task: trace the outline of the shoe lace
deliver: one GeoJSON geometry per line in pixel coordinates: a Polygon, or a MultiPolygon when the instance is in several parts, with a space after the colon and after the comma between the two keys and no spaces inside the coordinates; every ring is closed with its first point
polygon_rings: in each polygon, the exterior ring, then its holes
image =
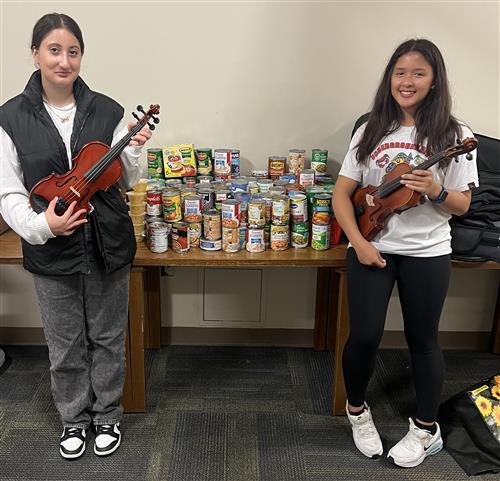
{"type": "Polygon", "coordinates": [[[64,429],[63,440],[65,440],[71,437],[73,437],[81,434],[83,430],[77,427],[65,427],[64,429]]]}
{"type": "Polygon", "coordinates": [[[103,434],[107,434],[111,435],[114,434],[114,425],[98,425],[96,430],[99,435],[103,434]]]}
{"type": "Polygon", "coordinates": [[[376,433],[376,429],[374,423],[370,420],[367,421],[359,426],[359,431],[362,436],[368,438],[368,437],[372,437],[376,433]]]}
{"type": "Polygon", "coordinates": [[[416,427],[412,427],[401,441],[402,444],[410,448],[414,449],[416,448],[421,449],[425,444],[426,438],[428,438],[429,434],[422,430],[416,427]]]}

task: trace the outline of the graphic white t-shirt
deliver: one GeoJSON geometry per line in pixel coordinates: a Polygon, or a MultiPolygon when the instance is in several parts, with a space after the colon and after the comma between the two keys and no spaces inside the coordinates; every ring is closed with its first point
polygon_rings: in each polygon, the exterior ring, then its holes
{"type": "MultiPolygon", "coordinates": [[[[427,199],[424,203],[399,214],[392,215],[387,221],[384,229],[373,239],[372,243],[380,252],[419,257],[432,257],[451,253],[451,236],[448,221],[452,217],[427,199]]],[[[415,127],[401,127],[383,139],[371,154],[367,165],[356,160],[356,147],[367,124],[363,124],[353,137],[339,174],[359,182],[363,188],[369,185],[377,186],[381,184],[384,176],[397,165],[403,162],[415,167],[429,158],[425,146],[418,146],[414,144],[415,127]]],[[[462,155],[458,157],[458,162],[452,161],[446,166],[436,164],[430,168],[436,181],[444,186],[447,190],[468,191],[472,185],[478,186],[478,177],[476,163],[476,151],[472,151],[473,159],[469,161],[462,155]]],[[[473,137],[473,133],[466,126],[462,125],[462,139],[473,137]]]]}

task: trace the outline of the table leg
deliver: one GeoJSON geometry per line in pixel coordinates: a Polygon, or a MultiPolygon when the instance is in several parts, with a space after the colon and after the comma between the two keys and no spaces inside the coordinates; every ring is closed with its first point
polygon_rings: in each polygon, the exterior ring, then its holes
{"type": "Polygon", "coordinates": [[[144,412],[146,404],[145,393],[144,341],[145,296],[144,295],[144,268],[132,268],[130,276],[129,301],[129,311],[126,341],[126,377],[122,402],[125,412],[144,412]]]}
{"type": "Polygon", "coordinates": [[[314,350],[319,351],[324,351],[326,347],[328,319],[328,310],[330,287],[330,281],[331,269],[327,267],[318,267],[317,272],[316,300],[314,335],[314,350]]]}
{"type": "Polygon", "coordinates": [[[345,269],[336,270],[339,274],[338,305],[336,328],[335,349],[333,375],[332,398],[332,415],[339,415],[345,414],[346,390],[345,392],[344,378],[342,368],[342,358],[343,350],[349,334],[349,323],[347,293],[347,277],[345,269]]]}
{"type": "Polygon", "coordinates": [[[160,296],[161,286],[161,267],[147,267],[145,274],[145,285],[146,307],[144,329],[144,348],[161,348],[161,300],[160,296]]]}

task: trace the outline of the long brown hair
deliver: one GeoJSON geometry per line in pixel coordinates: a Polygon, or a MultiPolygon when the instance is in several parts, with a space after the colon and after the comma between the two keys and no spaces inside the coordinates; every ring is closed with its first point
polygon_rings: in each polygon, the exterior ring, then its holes
{"type": "Polygon", "coordinates": [[[391,94],[391,78],[394,66],[399,58],[403,55],[410,52],[418,52],[422,55],[432,68],[434,78],[433,87],[418,108],[415,115],[416,135],[415,144],[422,145],[425,139],[427,143],[427,150],[431,153],[436,153],[451,145],[454,145],[460,133],[460,127],[457,121],[451,114],[451,108],[452,104],[445,65],[441,53],[435,44],[425,39],[411,39],[399,45],[391,57],[386,67],[375,97],[365,130],[357,146],[358,148],[356,155],[357,160],[363,163],[367,162],[370,155],[380,141],[387,135],[398,129],[401,125],[403,118],[403,112],[391,94]]]}

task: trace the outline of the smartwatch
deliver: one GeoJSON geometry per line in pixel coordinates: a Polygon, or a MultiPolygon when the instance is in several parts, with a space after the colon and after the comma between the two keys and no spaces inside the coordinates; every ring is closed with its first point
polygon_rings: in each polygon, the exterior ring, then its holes
{"type": "Polygon", "coordinates": [[[441,190],[441,191],[437,197],[433,199],[429,198],[430,201],[434,204],[439,204],[443,203],[446,199],[448,195],[448,191],[442,185],[441,190]]]}

